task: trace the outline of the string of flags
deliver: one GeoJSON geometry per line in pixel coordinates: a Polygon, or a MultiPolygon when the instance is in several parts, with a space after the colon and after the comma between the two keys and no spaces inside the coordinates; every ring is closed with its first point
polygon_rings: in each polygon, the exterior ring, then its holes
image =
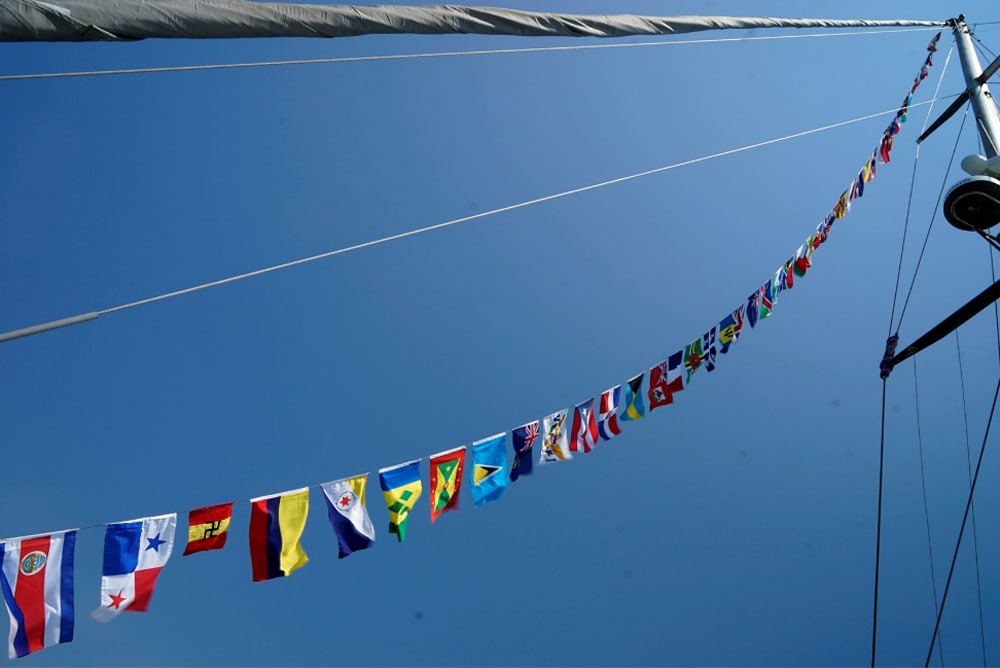
{"type": "MultiPolygon", "coordinates": [[[[501,498],[509,484],[533,473],[536,441],[539,466],[572,459],[576,454],[587,454],[622,432],[622,422],[637,422],[656,409],[673,404],[675,395],[686,388],[698,369],[715,370],[719,354],[727,354],[745,328],[771,316],[778,296],[811,268],[813,252],[827,241],[830,227],[848,212],[853,201],[863,196],[865,185],[875,178],[877,162],[889,163],[893,139],[899,132],[914,92],[927,75],[941,32],[930,41],[927,57],[901,105],[870,156],[817,228],[776,273],[704,334],[650,368],[644,390],[645,371],[623,384],[614,386],[599,394],[596,410],[594,397],[510,430],[513,455],[509,459],[506,431],[471,443],[471,493],[476,507],[501,498]]],[[[10,620],[9,657],[20,658],[48,646],[74,640],[74,555],[77,529],[0,541],[0,585],[10,620]]],[[[99,604],[89,617],[107,623],[123,612],[147,612],[158,576],[173,553],[177,524],[177,513],[106,524],[99,604]]],[[[300,541],[309,515],[310,487],[250,499],[249,544],[253,582],[290,575],[310,561],[300,541]]],[[[376,535],[366,501],[368,473],[320,484],[341,559],[373,545],[376,535]]],[[[409,517],[422,495],[421,458],[378,470],[379,481],[389,515],[388,532],[404,542],[409,517]]],[[[463,446],[429,456],[429,505],[432,524],[443,514],[458,509],[468,450],[463,446]]],[[[191,509],[184,556],[226,547],[234,502],[191,509]]]]}

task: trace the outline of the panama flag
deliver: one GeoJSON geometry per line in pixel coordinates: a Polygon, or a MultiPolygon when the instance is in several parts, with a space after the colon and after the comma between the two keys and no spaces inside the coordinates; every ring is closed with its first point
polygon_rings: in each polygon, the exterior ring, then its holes
{"type": "Polygon", "coordinates": [[[569,447],[571,451],[582,451],[588,454],[596,444],[598,433],[596,417],[593,410],[595,402],[592,398],[575,406],[571,432],[572,434],[569,447]]]}
{"type": "Polygon", "coordinates": [[[91,618],[99,622],[108,622],[124,611],[139,612],[147,611],[158,575],[172,554],[176,524],[176,512],[166,515],[144,518],[126,522],[108,524],[105,535],[100,607],[90,613],[91,618]]]}
{"type": "Polygon", "coordinates": [[[325,496],[329,520],[338,539],[339,551],[339,558],[344,558],[356,551],[368,548],[375,539],[375,529],[366,508],[365,495],[368,473],[362,475],[320,484],[325,496]]]}
{"type": "Polygon", "coordinates": [[[478,507],[488,502],[500,499],[508,485],[506,433],[502,432],[493,436],[476,441],[472,445],[473,480],[472,491],[474,506],[478,507]]]}
{"type": "Polygon", "coordinates": [[[22,657],[48,646],[72,641],[74,629],[73,568],[76,530],[11,539],[0,543],[0,562],[2,569],[0,583],[10,620],[9,655],[11,659],[22,657]]]}
{"type": "Polygon", "coordinates": [[[572,455],[568,448],[568,440],[566,422],[568,409],[564,409],[543,418],[542,422],[544,437],[538,463],[543,464],[572,459],[572,455]]]}
{"type": "Polygon", "coordinates": [[[617,385],[601,393],[599,408],[600,415],[598,423],[598,429],[600,436],[603,440],[609,440],[621,433],[618,421],[617,411],[619,406],[621,391],[621,385],[617,385]]]}
{"type": "Polygon", "coordinates": [[[520,475],[532,474],[533,468],[533,446],[538,437],[539,431],[539,421],[535,420],[513,430],[512,437],[514,452],[514,457],[509,477],[511,481],[517,480],[520,475]]]}

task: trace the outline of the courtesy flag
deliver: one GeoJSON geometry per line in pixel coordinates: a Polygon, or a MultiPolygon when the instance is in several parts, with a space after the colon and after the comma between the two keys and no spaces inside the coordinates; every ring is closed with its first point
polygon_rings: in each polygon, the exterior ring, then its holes
{"type": "Polygon", "coordinates": [[[73,590],[74,558],[76,530],[11,539],[0,542],[0,584],[10,620],[9,659],[19,658],[52,645],[72,642],[74,630],[74,609],[73,590]]]}
{"type": "Polygon", "coordinates": [[[539,435],[539,421],[535,420],[513,430],[512,437],[514,452],[514,457],[510,473],[510,481],[516,481],[520,475],[532,474],[533,469],[533,446],[539,435]]]}
{"type": "Polygon", "coordinates": [[[759,313],[760,293],[759,289],[753,292],[748,298],[745,308],[745,312],[747,320],[751,328],[755,327],[757,322],[759,313]]]}
{"type": "Polygon", "coordinates": [[[543,418],[542,422],[544,437],[540,451],[538,463],[542,464],[571,459],[572,455],[568,449],[568,441],[566,421],[568,409],[564,409],[543,418]]]}
{"type": "Polygon", "coordinates": [[[105,535],[100,607],[90,613],[91,618],[99,622],[108,622],[123,611],[138,612],[147,612],[158,575],[171,556],[176,528],[176,512],[165,515],[143,518],[126,522],[108,524],[105,535]]]}
{"type": "Polygon", "coordinates": [[[679,373],[671,375],[670,370],[681,366],[682,352],[678,351],[656,366],[652,367],[650,371],[650,380],[647,392],[650,404],[650,412],[656,408],[672,404],[674,400],[673,393],[684,390],[684,383],[679,373]]]}
{"type": "Polygon", "coordinates": [[[685,347],[683,355],[683,364],[687,372],[686,374],[685,385],[689,384],[691,377],[701,366],[704,359],[704,354],[702,350],[702,339],[696,339],[685,347]]]}
{"type": "Polygon", "coordinates": [[[197,552],[221,549],[225,546],[232,515],[233,502],[210,506],[206,506],[189,511],[189,518],[188,541],[182,556],[186,556],[197,552]]]}
{"type": "Polygon", "coordinates": [[[466,451],[465,445],[430,456],[430,509],[432,525],[441,513],[458,509],[459,494],[461,487],[466,451]]]}
{"type": "Polygon", "coordinates": [[[370,547],[375,538],[375,530],[366,508],[365,496],[368,473],[321,484],[327,508],[329,520],[338,539],[339,558],[344,558],[355,552],[370,547]]]}
{"type": "Polygon", "coordinates": [[[422,493],[422,485],[419,468],[420,460],[418,459],[379,470],[380,485],[390,514],[389,532],[397,535],[398,541],[402,543],[405,539],[408,521],[410,512],[422,493]]]}
{"type": "Polygon", "coordinates": [[[253,582],[287,576],[307,563],[309,559],[300,543],[308,515],[309,501],[309,488],[303,488],[251,499],[249,538],[253,582]]]}
{"type": "Polygon", "coordinates": [[[506,433],[504,432],[472,443],[473,480],[472,493],[474,500],[474,506],[478,507],[488,502],[500,499],[509,483],[507,467],[506,433]]]}
{"type": "Polygon", "coordinates": [[[642,398],[641,391],[644,373],[641,373],[627,381],[625,390],[626,394],[625,399],[625,409],[620,416],[622,420],[628,421],[641,419],[645,413],[642,398]]]}
{"type": "Polygon", "coordinates": [[[775,300],[772,280],[769,279],[760,289],[760,295],[761,295],[759,316],[761,320],[768,317],[773,313],[773,304],[775,300]]]}
{"type": "Polygon", "coordinates": [[[601,393],[600,397],[599,410],[600,414],[598,424],[598,429],[600,436],[603,440],[608,440],[622,433],[618,424],[618,417],[617,413],[619,406],[621,391],[621,385],[617,385],[601,393]]]}
{"type": "Polygon", "coordinates": [[[574,412],[569,449],[574,452],[579,451],[589,453],[596,444],[598,433],[596,417],[593,410],[595,401],[591,398],[574,407],[574,412]]]}
{"type": "Polygon", "coordinates": [[[717,328],[714,327],[703,335],[702,342],[703,361],[707,372],[714,371],[716,364],[717,350],[716,346],[717,328]]]}
{"type": "Polygon", "coordinates": [[[718,325],[719,339],[722,345],[720,352],[724,354],[728,353],[730,347],[738,340],[743,324],[744,306],[740,305],[737,309],[722,319],[718,325]]]}

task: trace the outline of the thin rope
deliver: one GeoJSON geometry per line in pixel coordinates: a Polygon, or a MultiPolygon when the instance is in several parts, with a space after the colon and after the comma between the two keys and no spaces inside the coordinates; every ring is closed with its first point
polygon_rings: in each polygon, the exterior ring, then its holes
{"type": "MultiPolygon", "coordinates": [[[[924,451],[922,445],[922,432],[920,418],[917,363],[915,356],[913,362],[915,409],[918,449],[920,465],[921,482],[929,559],[933,601],[933,611],[938,609],[938,594],[936,586],[932,541],[927,494],[924,451]]],[[[937,642],[941,666],[944,667],[943,650],[943,643],[939,634],[937,642]]]]}
{"type": "Polygon", "coordinates": [[[965,528],[970,512],[973,501],[975,489],[981,469],[987,443],[1000,392],[1000,377],[994,396],[981,447],[971,484],[967,502],[960,527],[947,577],[946,583],[938,610],[936,621],[925,663],[925,668],[929,666],[940,625],[956,564],[965,528]]]}
{"type": "MultiPolygon", "coordinates": [[[[912,206],[918,162],[921,144],[917,143],[915,151],[904,220],[903,235],[899,255],[894,293],[890,317],[888,335],[893,334],[893,325],[899,293],[900,280],[905,248],[908,235],[908,228],[912,206]]],[[[939,77],[932,99],[937,99],[941,86],[955,47],[953,43],[948,52],[939,77]]],[[[933,103],[928,108],[920,133],[920,137],[926,129],[933,111],[933,103]]]]}
{"type": "Polygon", "coordinates": [[[937,215],[947,182],[949,178],[951,167],[954,162],[955,156],[959,145],[959,141],[966,121],[968,117],[969,107],[967,104],[966,108],[946,170],[923,242],[904,303],[901,311],[899,321],[896,327],[897,331],[901,327],[903,319],[913,292],[917,275],[928,243],[930,234],[937,215]]]}
{"type": "MultiPolygon", "coordinates": [[[[976,514],[974,502],[971,509],[977,590],[977,597],[982,655],[984,667],[988,665],[985,638],[982,598],[981,574],[976,514]]],[[[972,477],[971,446],[969,428],[963,364],[959,333],[957,328],[955,334],[962,403],[965,441],[965,447],[967,458],[967,469],[971,489],[972,477]]],[[[992,252],[990,252],[991,264],[992,266],[992,252]]]]}
{"type": "Polygon", "coordinates": [[[320,64],[329,64],[474,56],[534,53],[680,45],[833,37],[933,31],[939,28],[910,28],[894,30],[805,34],[732,38],[702,39],[585,45],[439,52],[327,58],[184,66],[175,66],[123,69],[3,75],[1,81],[117,75],[235,69],[320,64]]]}
{"type": "MultiPolygon", "coordinates": [[[[601,182],[450,220],[421,228],[400,233],[248,272],[96,311],[100,316],[206,289],[366,248],[510,211],[582,193],[667,171],[825,131],[896,112],[897,108],[863,116],[784,136],[679,162],[634,174],[601,182]]],[[[919,104],[928,104],[932,101],[919,104]]]]}
{"type": "Polygon", "coordinates": [[[871,668],[876,668],[876,655],[878,608],[881,533],[882,517],[882,509],[885,439],[886,407],[887,379],[883,378],[882,390],[879,460],[877,518],[873,607],[871,657],[871,668]]]}

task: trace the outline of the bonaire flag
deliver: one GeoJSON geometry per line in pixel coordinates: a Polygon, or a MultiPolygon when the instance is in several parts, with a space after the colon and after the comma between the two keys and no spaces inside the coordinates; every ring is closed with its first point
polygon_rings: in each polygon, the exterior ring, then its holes
{"type": "Polygon", "coordinates": [[[506,432],[473,442],[472,446],[473,480],[472,493],[475,507],[477,507],[494,500],[500,499],[509,483],[507,468],[506,432]]]}
{"type": "Polygon", "coordinates": [[[564,409],[543,418],[542,423],[544,436],[540,451],[538,463],[542,464],[572,459],[572,455],[568,449],[568,432],[566,424],[568,409],[564,409]]]}
{"type": "Polygon", "coordinates": [[[193,509],[189,513],[188,541],[182,556],[186,556],[198,552],[221,549],[225,546],[232,515],[233,502],[193,509]]]}
{"type": "Polygon", "coordinates": [[[100,607],[90,613],[91,618],[99,622],[108,622],[124,611],[137,612],[147,612],[158,575],[171,556],[176,526],[176,512],[165,515],[143,518],[126,522],[108,524],[105,535],[100,607]]]}
{"type": "Polygon", "coordinates": [[[300,543],[300,539],[305,527],[309,505],[309,491],[307,487],[295,490],[251,499],[251,510],[249,532],[249,540],[253,582],[287,576],[307,563],[309,559],[300,543]]]}
{"type": "Polygon", "coordinates": [[[628,421],[641,419],[645,413],[641,392],[644,375],[644,372],[627,381],[626,388],[625,405],[625,409],[620,416],[622,420],[628,421]]]}
{"type": "Polygon", "coordinates": [[[430,507],[432,525],[441,513],[458,509],[458,503],[463,473],[466,450],[465,445],[430,456],[430,507]]]}
{"type": "Polygon", "coordinates": [[[569,447],[571,451],[582,451],[587,454],[595,447],[598,436],[597,420],[594,411],[594,400],[592,398],[575,406],[571,432],[572,433],[569,447]]]}
{"type": "Polygon", "coordinates": [[[389,531],[397,535],[399,542],[405,541],[409,514],[422,492],[422,485],[419,468],[420,460],[418,459],[379,470],[380,485],[390,514],[389,531]]]}
{"type": "Polygon", "coordinates": [[[22,657],[48,646],[72,641],[74,629],[73,568],[76,530],[11,539],[0,542],[0,584],[10,620],[9,655],[11,659],[22,657]]]}
{"type": "Polygon", "coordinates": [[[375,530],[366,508],[365,495],[368,473],[361,475],[321,484],[326,501],[329,520],[338,539],[339,551],[339,558],[344,558],[356,551],[368,548],[375,539],[375,530]]]}

